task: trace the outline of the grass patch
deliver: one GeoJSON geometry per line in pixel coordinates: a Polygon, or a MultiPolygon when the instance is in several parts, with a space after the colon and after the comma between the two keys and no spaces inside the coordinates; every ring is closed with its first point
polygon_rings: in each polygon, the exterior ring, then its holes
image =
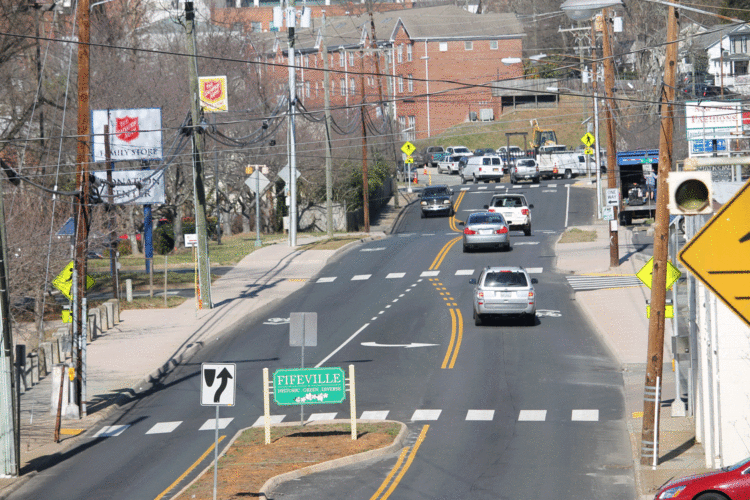
{"type": "Polygon", "coordinates": [[[335,250],[340,248],[351,242],[362,240],[362,236],[351,236],[349,237],[334,237],[330,239],[322,240],[299,246],[299,250],[335,250]]]}
{"type": "Polygon", "coordinates": [[[577,228],[572,228],[563,233],[558,243],[570,243],[591,242],[595,241],[597,236],[595,231],[582,230],[577,228]]]}

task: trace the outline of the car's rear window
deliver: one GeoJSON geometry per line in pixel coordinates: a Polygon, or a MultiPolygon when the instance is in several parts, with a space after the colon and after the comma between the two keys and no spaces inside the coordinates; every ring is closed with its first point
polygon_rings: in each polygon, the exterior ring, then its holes
{"type": "Polygon", "coordinates": [[[518,162],[518,166],[523,166],[525,167],[534,166],[535,160],[521,160],[518,162]]]}
{"type": "Polygon", "coordinates": [[[501,272],[488,272],[485,277],[484,284],[485,287],[524,287],[528,286],[528,282],[524,273],[517,271],[505,271],[501,272]]]}
{"type": "Polygon", "coordinates": [[[468,222],[470,224],[486,224],[501,223],[505,223],[504,218],[499,214],[486,214],[473,214],[469,217],[468,222]]]}
{"type": "Polygon", "coordinates": [[[522,207],[524,202],[519,198],[497,198],[493,200],[493,207],[522,207]]]}

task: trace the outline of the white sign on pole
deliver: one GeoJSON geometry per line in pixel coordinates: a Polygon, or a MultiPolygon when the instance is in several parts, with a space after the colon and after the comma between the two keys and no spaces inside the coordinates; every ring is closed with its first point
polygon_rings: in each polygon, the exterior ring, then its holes
{"type": "Polygon", "coordinates": [[[206,406],[235,406],[236,384],[236,364],[232,363],[202,363],[201,368],[201,405],[206,406]]]}
{"type": "Polygon", "coordinates": [[[619,197],[620,191],[616,188],[608,188],[606,191],[606,202],[608,206],[619,206],[619,197]]]}
{"type": "Polygon", "coordinates": [[[259,169],[255,169],[251,175],[246,179],[245,184],[249,187],[250,191],[257,194],[258,190],[262,194],[268,186],[269,186],[270,182],[266,176],[259,169]]]}
{"type": "Polygon", "coordinates": [[[106,162],[104,125],[109,125],[110,155],[110,161],[145,160],[161,160],[163,155],[162,144],[162,121],[160,108],[144,108],[140,109],[126,109],[96,110],[92,111],[93,157],[93,162],[106,162]]]}
{"type": "MultiPolygon", "coordinates": [[[[165,189],[164,170],[130,170],[128,171],[113,171],[112,175],[114,204],[165,204],[165,189]]],[[[93,176],[103,182],[96,189],[99,196],[104,200],[108,200],[107,171],[95,171],[93,176]]]]}
{"type": "Polygon", "coordinates": [[[198,241],[197,234],[184,234],[184,240],[185,246],[186,248],[193,247],[197,247],[198,245],[198,241]]]}
{"type": "Polygon", "coordinates": [[[612,206],[604,206],[606,207],[602,207],[602,219],[606,221],[610,221],[614,220],[614,207],[612,206]]]}
{"type": "MultiPolygon", "coordinates": [[[[289,185],[290,181],[290,169],[289,165],[287,165],[279,171],[278,175],[285,183],[285,184],[289,185]]],[[[296,177],[298,180],[301,175],[297,169],[296,172],[296,177]]]]}

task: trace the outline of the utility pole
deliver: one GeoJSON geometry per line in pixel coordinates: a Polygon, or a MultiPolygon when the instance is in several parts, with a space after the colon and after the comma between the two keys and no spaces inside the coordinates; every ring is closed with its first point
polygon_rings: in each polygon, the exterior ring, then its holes
{"type": "Polygon", "coordinates": [[[333,237],[333,221],[332,198],[332,152],[330,124],[331,124],[329,70],[329,58],[326,37],[326,20],[325,9],[322,12],[322,48],[324,71],[324,96],[325,118],[326,145],[325,160],[326,184],[327,230],[328,239],[333,237]]]}
{"type": "MultiPolygon", "coordinates": [[[[602,11],[603,48],[605,85],[605,120],[607,132],[608,189],[617,189],[616,148],[615,125],[613,115],[614,68],[609,30],[609,22],[608,11],[605,7],[602,11]]],[[[610,222],[610,267],[619,267],[619,245],[617,228],[619,212],[619,205],[613,207],[614,220],[610,222]]]]}
{"type": "Polygon", "coordinates": [[[649,465],[658,463],[658,434],[656,413],[661,386],[663,363],[667,264],[668,256],[669,222],[668,201],[669,197],[667,179],[673,163],[673,137],[674,95],[677,52],[677,20],[675,7],[669,5],[667,23],[667,39],[665,69],[661,98],[661,118],[656,209],[656,218],[654,226],[654,247],[648,342],[644,396],[644,406],[642,430],[641,464],[649,465]]]}
{"type": "Polygon", "coordinates": [[[297,175],[296,162],[296,140],[295,127],[296,95],[295,52],[294,48],[295,38],[296,12],[294,6],[294,0],[288,0],[288,6],[286,12],[288,35],[288,58],[289,80],[289,115],[290,119],[289,136],[290,176],[290,200],[289,231],[289,245],[294,248],[297,244],[297,208],[296,179],[297,175]]]}
{"type": "Polygon", "coordinates": [[[189,75],[189,85],[191,96],[191,109],[193,156],[194,203],[195,221],[198,244],[197,251],[199,279],[199,301],[200,307],[212,308],[210,289],[211,285],[206,218],[206,201],[203,166],[203,139],[201,126],[201,116],[198,75],[195,24],[195,15],[192,2],[185,2],[185,9],[188,52],[192,57],[188,57],[189,75]]]}
{"type": "MultiPolygon", "coordinates": [[[[390,71],[388,60],[388,55],[386,54],[384,58],[385,70],[386,91],[387,93],[388,103],[385,107],[385,118],[387,121],[387,125],[389,132],[389,141],[391,144],[394,157],[394,164],[398,169],[399,161],[399,152],[396,147],[395,140],[392,127],[393,123],[391,115],[392,111],[391,102],[392,91],[390,71]]],[[[394,201],[395,208],[399,208],[399,199],[398,184],[394,201]]],[[[407,178],[407,184],[410,185],[410,180],[407,178]]]]}
{"type": "Polygon", "coordinates": [[[368,168],[367,161],[367,138],[365,120],[365,90],[364,67],[364,52],[362,48],[360,51],[361,59],[361,69],[360,78],[362,95],[360,113],[361,119],[362,141],[362,165],[363,187],[363,202],[364,230],[366,233],[370,233],[369,206],[368,168]]]}
{"type": "Polygon", "coordinates": [[[91,159],[89,139],[90,135],[90,95],[89,88],[90,68],[90,33],[89,0],[82,0],[78,7],[78,96],[76,176],[76,187],[78,192],[75,202],[76,217],[75,224],[75,257],[77,297],[74,305],[74,314],[73,333],[75,349],[75,384],[76,398],[79,408],[79,416],[83,416],[82,385],[83,362],[82,339],[84,313],[82,305],[85,301],[87,290],[87,253],[90,222],[89,193],[90,187],[88,166],[91,159]]]}

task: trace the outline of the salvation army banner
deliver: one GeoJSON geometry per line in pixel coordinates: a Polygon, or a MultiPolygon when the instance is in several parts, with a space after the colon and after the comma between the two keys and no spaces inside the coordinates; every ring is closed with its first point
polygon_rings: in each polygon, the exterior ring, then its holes
{"type": "Polygon", "coordinates": [[[199,77],[200,104],[204,112],[219,112],[228,110],[227,85],[227,80],[226,76],[213,76],[209,77],[199,77]]]}
{"type": "Polygon", "coordinates": [[[93,162],[105,162],[105,142],[104,127],[109,123],[110,157],[111,161],[144,160],[161,160],[163,155],[162,144],[161,108],[141,108],[139,109],[122,109],[96,110],[92,111],[93,157],[93,162]]]}
{"type": "MultiPolygon", "coordinates": [[[[165,204],[165,191],[164,170],[124,170],[112,172],[114,204],[165,204]]],[[[108,201],[107,171],[96,171],[92,174],[98,179],[102,181],[99,186],[95,188],[102,200],[108,201]]]]}

